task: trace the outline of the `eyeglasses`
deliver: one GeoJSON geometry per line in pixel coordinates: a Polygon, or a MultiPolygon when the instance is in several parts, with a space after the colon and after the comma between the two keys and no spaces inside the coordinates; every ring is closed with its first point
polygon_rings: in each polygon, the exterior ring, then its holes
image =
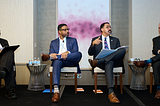
{"type": "Polygon", "coordinates": [[[112,27],[110,26],[106,26],[107,29],[112,27]]]}
{"type": "Polygon", "coordinates": [[[59,29],[63,31],[69,30],[68,31],[71,29],[59,29]]]}

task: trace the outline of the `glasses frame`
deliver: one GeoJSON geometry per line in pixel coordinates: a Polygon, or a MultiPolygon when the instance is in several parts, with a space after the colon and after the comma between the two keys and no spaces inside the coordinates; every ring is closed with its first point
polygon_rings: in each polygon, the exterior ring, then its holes
{"type": "Polygon", "coordinates": [[[71,29],[67,28],[69,29],[60,29],[60,31],[67,31],[68,30],[69,31],[71,29]]]}

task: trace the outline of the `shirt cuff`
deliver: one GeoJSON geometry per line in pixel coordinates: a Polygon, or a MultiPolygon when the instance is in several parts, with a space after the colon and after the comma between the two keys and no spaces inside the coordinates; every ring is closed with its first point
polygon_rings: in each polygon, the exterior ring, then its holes
{"type": "Polygon", "coordinates": [[[70,55],[70,53],[72,52],[68,51],[70,55]]]}

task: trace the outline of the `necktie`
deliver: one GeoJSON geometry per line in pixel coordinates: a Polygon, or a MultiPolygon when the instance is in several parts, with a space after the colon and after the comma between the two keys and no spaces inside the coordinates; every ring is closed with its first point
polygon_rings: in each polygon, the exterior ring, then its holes
{"type": "Polygon", "coordinates": [[[106,38],[105,36],[104,44],[105,48],[104,46],[105,49],[109,49],[106,39],[106,38]]]}

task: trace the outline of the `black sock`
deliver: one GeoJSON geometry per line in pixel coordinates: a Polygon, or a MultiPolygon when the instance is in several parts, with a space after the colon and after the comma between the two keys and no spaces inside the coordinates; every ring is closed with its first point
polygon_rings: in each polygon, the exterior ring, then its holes
{"type": "Polygon", "coordinates": [[[160,90],[160,85],[157,85],[157,90],[160,90]]]}
{"type": "Polygon", "coordinates": [[[108,94],[112,94],[110,93],[114,92],[112,87],[111,87],[109,88],[108,89],[108,94]]]}

